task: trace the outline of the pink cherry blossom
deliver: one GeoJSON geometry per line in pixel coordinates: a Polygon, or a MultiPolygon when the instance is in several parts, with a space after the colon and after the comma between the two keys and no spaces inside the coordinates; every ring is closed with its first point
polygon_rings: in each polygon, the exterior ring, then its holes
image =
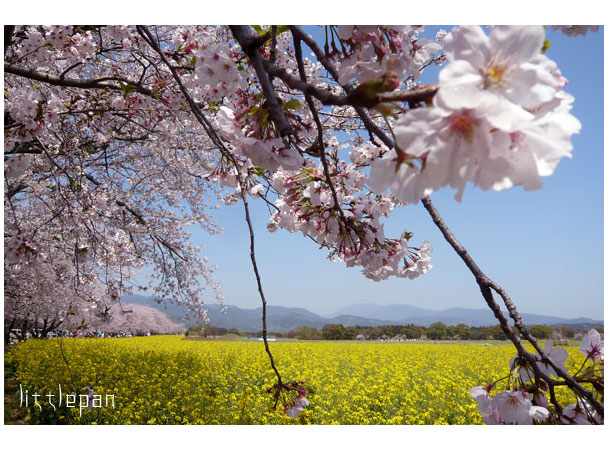
{"type": "MultiPolygon", "coordinates": [[[[551,361],[557,366],[565,372],[567,372],[565,365],[565,363],[568,357],[568,353],[566,349],[562,347],[553,347],[553,340],[549,339],[546,344],[543,350],[543,355],[551,361]]],[[[541,360],[537,364],[542,373],[548,376],[553,376],[557,377],[558,375],[549,363],[539,358],[541,360]]]]}
{"type": "Polygon", "coordinates": [[[520,425],[532,423],[529,412],[532,405],[528,394],[523,391],[503,391],[494,396],[491,401],[491,407],[497,409],[497,412],[503,423],[508,424],[515,424],[520,425]]]}
{"type": "Polygon", "coordinates": [[[585,336],[582,341],[579,349],[583,354],[594,361],[599,360],[603,360],[604,354],[604,345],[600,335],[598,331],[592,328],[585,336]]]}
{"type": "Polygon", "coordinates": [[[563,408],[561,419],[562,423],[576,425],[590,425],[594,423],[600,424],[604,421],[596,415],[590,405],[584,400],[580,400],[575,404],[570,404],[563,408]]]}
{"type": "Polygon", "coordinates": [[[551,28],[554,32],[560,30],[564,34],[570,36],[576,36],[580,35],[585,36],[588,31],[596,32],[599,30],[599,26],[595,25],[562,25],[560,26],[556,25],[552,25],[551,28]]]}
{"type": "Polygon", "coordinates": [[[434,97],[434,108],[410,110],[399,118],[394,125],[397,149],[389,152],[372,164],[369,185],[374,192],[382,192],[389,187],[394,195],[402,202],[410,204],[447,185],[457,188],[456,200],[460,200],[468,181],[483,189],[502,190],[519,184],[527,190],[538,189],[542,186],[541,177],[551,175],[563,157],[569,157],[572,147],[570,140],[572,135],[580,131],[580,124],[570,113],[573,98],[560,89],[566,84],[555,64],[533,47],[521,48],[504,45],[506,40],[525,40],[530,44],[541,37],[539,27],[494,28],[489,38],[476,27],[460,27],[447,36],[446,53],[453,61],[441,72],[439,93],[434,97]],[[528,80],[527,90],[520,91],[521,74],[528,80]],[[535,85],[537,94],[529,95],[529,89],[535,85]],[[499,62],[499,48],[503,49],[499,62]]]}
{"type": "Polygon", "coordinates": [[[47,41],[56,47],[61,47],[65,45],[72,31],[72,26],[47,26],[43,28],[46,30],[45,37],[47,41]]]}

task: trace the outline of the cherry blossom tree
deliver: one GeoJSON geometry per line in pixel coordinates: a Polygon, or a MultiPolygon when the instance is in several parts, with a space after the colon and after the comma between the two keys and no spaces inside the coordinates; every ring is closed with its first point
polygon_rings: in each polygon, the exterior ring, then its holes
{"type": "Polygon", "coordinates": [[[178,324],[172,321],[165,313],[150,306],[126,303],[122,303],[119,307],[114,307],[108,320],[103,321],[99,321],[94,325],[89,327],[88,330],[95,332],[115,334],[122,333],[127,333],[132,335],[161,334],[184,334],[186,330],[185,324],[178,324]]]}
{"type": "MultiPolygon", "coordinates": [[[[405,230],[398,236],[386,236],[383,223],[395,208],[420,202],[475,278],[483,297],[519,353],[511,363],[511,388],[491,397],[492,385],[470,390],[487,423],[575,422],[600,423],[603,419],[603,346],[592,337],[585,341],[587,371],[571,376],[563,365],[566,356],[548,345],[543,349],[526,327],[506,291],[485,275],[448,227],[428,196],[446,186],[455,189],[458,202],[468,182],[484,190],[537,189],[572,150],[571,136],[580,130],[580,122],[570,114],[573,97],[564,90],[566,82],[556,64],[546,56],[544,26],[459,27],[430,39],[422,38],[423,26],[324,26],[325,40],[319,43],[297,26],[186,26],[182,27],[70,26],[10,26],[5,28],[5,291],[26,310],[36,302],[53,303],[53,292],[85,303],[116,299],[133,288],[139,269],[152,266],[151,288],[155,296],[198,306],[202,301],[202,282],[222,301],[211,266],[190,243],[186,228],[197,223],[210,233],[220,231],[208,214],[219,203],[242,203],[250,237],[250,256],[262,305],[263,341],[278,382],[269,392],[293,418],[308,405],[306,383],[281,379],[266,338],[266,300],[257,264],[249,201],[265,202],[271,210],[268,231],[284,229],[310,239],[332,259],[360,268],[364,276],[377,281],[393,277],[414,279],[432,268],[430,243],[405,230]],[[565,408],[556,401],[554,387],[566,385],[576,394],[578,402],[565,408]],[[436,85],[421,85],[421,73],[430,65],[444,65],[436,85]],[[500,307],[502,302],[520,335],[516,334],[500,307]],[[535,355],[525,350],[524,341],[535,347],[535,355]],[[48,295],[37,294],[36,279],[48,295]],[[305,45],[315,57],[303,56],[305,45]]],[[[566,34],[585,34],[594,27],[561,27],[566,34]]]]}

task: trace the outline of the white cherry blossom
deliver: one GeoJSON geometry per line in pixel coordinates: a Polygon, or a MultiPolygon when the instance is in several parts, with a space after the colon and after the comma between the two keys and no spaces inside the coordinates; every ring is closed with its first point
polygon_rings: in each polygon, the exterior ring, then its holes
{"type": "Polygon", "coordinates": [[[482,111],[493,127],[509,132],[518,131],[522,122],[533,119],[530,110],[552,99],[557,91],[556,78],[547,70],[546,61],[539,58],[544,38],[544,30],[542,26],[495,26],[488,37],[480,27],[464,26],[455,29],[444,38],[444,52],[450,62],[439,74],[439,91],[436,97],[437,102],[440,106],[452,109],[470,108],[482,111]]]}
{"type": "Polygon", "coordinates": [[[594,361],[599,359],[603,360],[604,354],[604,345],[600,335],[598,331],[592,328],[585,336],[582,341],[579,349],[583,354],[594,361]]]}

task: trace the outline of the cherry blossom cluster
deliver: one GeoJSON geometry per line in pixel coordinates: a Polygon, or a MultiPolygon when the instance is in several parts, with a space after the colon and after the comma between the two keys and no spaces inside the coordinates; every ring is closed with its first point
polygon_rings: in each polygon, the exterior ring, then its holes
{"type": "MultiPolygon", "coordinates": [[[[501,425],[513,424],[520,425],[536,423],[591,424],[603,424],[603,418],[590,404],[587,399],[579,397],[576,402],[568,405],[559,410],[557,404],[550,404],[546,394],[550,389],[549,385],[540,375],[554,379],[559,377],[552,365],[567,373],[565,365],[568,355],[565,348],[553,347],[553,340],[548,340],[541,355],[518,355],[510,360],[511,372],[508,377],[507,389],[492,395],[492,391],[501,380],[485,386],[473,387],[469,392],[478,405],[478,410],[486,424],[501,425]]],[[[603,343],[596,329],[591,329],[584,337],[579,348],[585,359],[580,368],[573,376],[586,383],[591,383],[600,398],[603,398],[603,343]]]]}
{"type": "Polygon", "coordinates": [[[478,411],[483,416],[483,420],[486,424],[493,425],[520,425],[531,424],[533,420],[542,421],[548,418],[549,413],[547,409],[543,407],[533,405],[530,394],[523,390],[510,391],[506,390],[499,393],[492,397],[490,395],[493,384],[486,387],[478,386],[469,390],[472,397],[478,404],[478,411]]]}
{"type": "MultiPolygon", "coordinates": [[[[286,145],[280,138],[273,138],[261,139],[252,135],[261,135],[256,132],[261,130],[262,126],[260,122],[256,122],[255,127],[247,124],[242,128],[238,122],[234,112],[230,109],[225,107],[221,107],[217,117],[219,129],[219,134],[230,142],[236,150],[237,153],[248,158],[253,164],[262,168],[270,172],[275,172],[280,166],[288,170],[297,170],[303,163],[303,158],[296,149],[286,145]]],[[[249,117],[248,112],[254,110],[250,107],[242,108],[241,118],[249,117]]]]}
{"type": "Polygon", "coordinates": [[[455,29],[443,38],[443,50],[450,63],[439,73],[439,88],[430,107],[406,111],[394,124],[396,147],[372,166],[369,184],[374,192],[382,192],[389,187],[397,198],[406,203],[413,203],[446,185],[457,189],[456,199],[460,201],[468,181],[483,189],[502,190],[519,184],[528,190],[542,187],[540,177],[551,175],[562,158],[569,157],[572,147],[570,137],[580,130],[580,122],[569,113],[574,98],[562,90],[566,83],[555,63],[541,53],[544,40],[543,26],[511,27],[496,26],[487,36],[480,27],[462,26],[455,29]]]}
{"type": "Polygon", "coordinates": [[[44,254],[37,250],[20,235],[16,234],[11,237],[5,244],[4,250],[5,261],[12,264],[17,264],[36,265],[43,261],[45,258],[44,254]]]}
{"type": "Polygon", "coordinates": [[[221,29],[216,27],[179,27],[174,33],[171,41],[175,51],[175,58],[183,59],[192,69],[184,74],[183,79],[195,99],[203,101],[215,102],[225,97],[231,97],[247,89],[248,74],[239,63],[238,59],[240,55],[238,49],[224,38],[221,33],[221,29]]]}
{"type": "Polygon", "coordinates": [[[431,248],[426,240],[418,249],[409,245],[410,234],[406,232],[398,239],[386,238],[380,218],[388,216],[395,205],[388,195],[373,196],[359,192],[362,188],[366,178],[353,164],[337,161],[332,179],[334,194],[326,180],[322,166],[305,166],[299,171],[277,170],[273,176],[273,185],[281,197],[274,203],[278,210],[271,215],[269,228],[270,232],[280,227],[291,232],[300,231],[331,251],[328,258],[345,262],[348,267],[360,266],[364,275],[376,281],[382,280],[391,276],[415,278],[431,268],[431,248]]]}
{"type": "Polygon", "coordinates": [[[439,43],[432,40],[418,37],[419,33],[423,31],[423,27],[417,26],[409,26],[343,25],[337,27],[337,33],[344,51],[349,55],[341,61],[339,68],[339,84],[345,84],[354,78],[357,82],[362,83],[388,72],[396,73],[400,79],[411,85],[414,81],[419,79],[422,68],[434,61],[434,57],[441,48],[439,43]],[[346,52],[345,46],[349,47],[350,52],[346,52]]]}
{"type": "Polygon", "coordinates": [[[275,403],[272,407],[274,411],[277,407],[278,403],[282,403],[284,413],[290,417],[297,418],[302,411],[309,405],[309,401],[306,397],[308,391],[305,386],[305,382],[301,381],[294,381],[286,383],[277,383],[266,391],[267,393],[272,395],[275,403]]]}
{"type": "Polygon", "coordinates": [[[599,30],[599,26],[595,25],[554,25],[550,27],[554,31],[560,31],[564,34],[568,36],[576,36],[580,35],[585,36],[589,31],[593,32],[597,32],[599,30]]]}

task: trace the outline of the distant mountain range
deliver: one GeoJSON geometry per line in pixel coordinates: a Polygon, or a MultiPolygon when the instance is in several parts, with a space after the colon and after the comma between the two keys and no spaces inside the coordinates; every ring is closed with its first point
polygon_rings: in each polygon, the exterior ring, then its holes
{"type": "MultiPolygon", "coordinates": [[[[331,316],[325,317],[309,311],[307,309],[267,305],[267,319],[268,329],[272,332],[286,332],[301,326],[306,326],[321,329],[325,324],[334,323],[346,326],[369,326],[411,324],[427,326],[435,322],[442,322],[447,325],[455,325],[462,323],[471,326],[487,326],[496,325],[497,321],[490,310],[482,309],[452,308],[440,311],[430,310],[403,304],[386,305],[372,304],[358,304],[342,308],[331,316]]],[[[224,314],[218,304],[205,305],[211,325],[229,329],[233,328],[245,331],[261,331],[261,318],[262,308],[249,309],[228,305],[224,314]]],[[[138,295],[122,297],[123,302],[152,306],[166,313],[173,321],[190,327],[198,323],[196,319],[185,317],[186,311],[182,306],[169,303],[157,304],[152,298],[138,295]]],[[[603,321],[584,318],[569,319],[551,316],[523,313],[522,318],[526,325],[542,324],[547,325],[569,325],[575,328],[603,324],[603,321]]]]}

